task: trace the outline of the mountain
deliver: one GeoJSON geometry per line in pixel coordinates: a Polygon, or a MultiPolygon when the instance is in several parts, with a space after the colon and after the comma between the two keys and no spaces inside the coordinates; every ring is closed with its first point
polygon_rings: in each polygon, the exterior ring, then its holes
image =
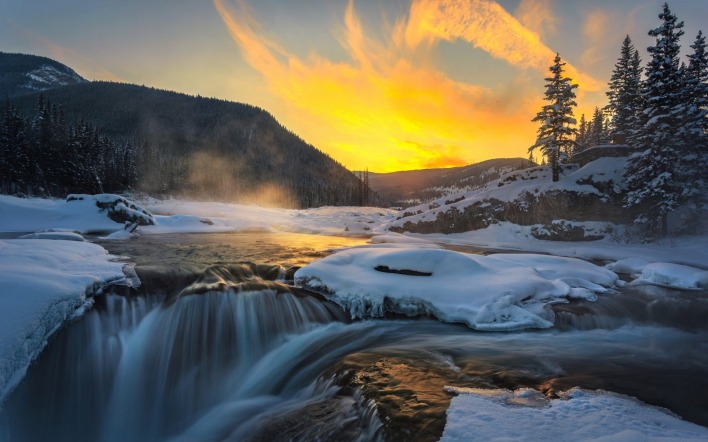
{"type": "MultiPolygon", "coordinates": [[[[139,145],[140,180],[136,190],[157,194],[215,200],[265,203],[279,206],[308,207],[327,205],[356,205],[365,201],[367,193],[358,178],[335,160],[306,142],[276,121],[268,112],[254,106],[217,99],[194,96],[137,85],[99,81],[87,82],[78,77],[75,82],[58,87],[14,96],[11,103],[27,115],[35,110],[40,98],[61,109],[62,117],[69,121],[86,121],[118,142],[129,142],[139,145]]],[[[11,64],[11,75],[0,71],[0,88],[18,90],[16,78],[27,78],[42,63],[34,62],[42,57],[22,56],[11,64]],[[30,70],[22,72],[21,65],[30,70]]]]}
{"type": "Polygon", "coordinates": [[[534,166],[534,163],[522,158],[505,158],[503,159],[493,159],[470,165],[451,168],[428,169],[385,173],[369,173],[369,187],[379,195],[382,200],[387,201],[396,206],[408,207],[449,195],[476,189],[508,172],[534,166]]]}
{"type": "Polygon", "coordinates": [[[69,67],[54,60],[44,57],[32,55],[9,53],[0,52],[0,98],[6,97],[10,98],[29,93],[37,92],[80,83],[84,83],[87,81],[69,67]]]}

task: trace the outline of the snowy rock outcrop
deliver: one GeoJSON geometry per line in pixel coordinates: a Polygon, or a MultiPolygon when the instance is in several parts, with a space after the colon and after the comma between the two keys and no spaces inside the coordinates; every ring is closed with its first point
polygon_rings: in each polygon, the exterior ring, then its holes
{"type": "Polygon", "coordinates": [[[153,216],[150,212],[127,199],[118,195],[110,194],[98,194],[94,195],[78,194],[72,194],[67,196],[67,202],[89,200],[93,200],[98,208],[102,211],[105,211],[108,217],[115,222],[123,224],[135,224],[143,226],[156,224],[153,216]]]}
{"type": "Polygon", "coordinates": [[[600,221],[622,224],[632,221],[631,213],[621,206],[623,191],[623,172],[627,158],[601,158],[580,168],[576,165],[565,165],[559,182],[553,182],[549,167],[542,166],[511,172],[477,190],[441,198],[430,203],[410,208],[401,212],[395,221],[388,225],[389,230],[398,232],[433,233],[454,233],[482,229],[504,221],[520,225],[541,225],[545,232],[539,230],[538,234],[546,239],[557,240],[588,240],[601,239],[605,232],[586,233],[572,225],[553,225],[560,218],[570,221],[600,221]]]}

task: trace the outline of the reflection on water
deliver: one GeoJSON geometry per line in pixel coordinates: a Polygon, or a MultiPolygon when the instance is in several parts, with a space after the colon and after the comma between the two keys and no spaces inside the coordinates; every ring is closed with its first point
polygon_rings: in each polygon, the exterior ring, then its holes
{"type": "Polygon", "coordinates": [[[241,232],[237,233],[205,233],[183,234],[144,235],[139,238],[127,241],[94,240],[113,254],[129,256],[138,266],[147,264],[176,265],[196,264],[203,266],[247,261],[258,263],[277,264],[285,267],[302,266],[316,259],[328,255],[330,250],[359,245],[367,243],[368,239],[293,233],[284,233],[241,232]]]}

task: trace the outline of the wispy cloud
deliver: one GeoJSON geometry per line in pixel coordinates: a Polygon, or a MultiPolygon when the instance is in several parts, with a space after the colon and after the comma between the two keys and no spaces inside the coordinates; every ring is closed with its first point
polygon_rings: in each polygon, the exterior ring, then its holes
{"type": "MultiPolygon", "coordinates": [[[[608,10],[599,8],[587,13],[583,26],[583,34],[586,41],[591,42],[590,46],[583,52],[580,59],[582,64],[586,66],[593,66],[606,60],[608,51],[608,46],[614,39],[614,29],[619,28],[615,22],[615,14],[608,10]]],[[[614,52],[609,53],[614,54],[614,52]]]]}
{"type": "Polygon", "coordinates": [[[521,0],[513,15],[528,29],[535,32],[541,36],[552,36],[556,34],[557,30],[557,26],[560,20],[555,13],[554,6],[555,0],[521,0]]]}
{"type": "Polygon", "coordinates": [[[441,2],[419,1],[413,3],[408,16],[392,26],[390,34],[380,40],[370,37],[350,1],[344,13],[342,34],[338,37],[350,61],[335,62],[313,53],[305,58],[295,56],[265,34],[246,3],[227,4],[224,0],[214,0],[215,7],[247,62],[264,76],[273,94],[280,98],[287,107],[305,112],[309,127],[295,129],[349,167],[383,171],[460,165],[488,158],[492,148],[497,156],[520,156],[533,141],[535,126],[529,122],[540,102],[540,93],[524,68],[536,69],[545,75],[555,53],[541,43],[536,33],[528,30],[496,3],[478,0],[441,2]],[[429,53],[438,39],[452,40],[462,38],[517,67],[517,78],[510,83],[493,87],[454,81],[436,67],[429,53]],[[501,33],[511,33],[507,40],[496,37],[501,33]]]}
{"type": "MultiPolygon", "coordinates": [[[[543,43],[539,35],[525,26],[495,1],[487,0],[420,0],[412,4],[409,22],[406,31],[406,41],[409,46],[416,46],[422,43],[432,44],[439,39],[451,41],[462,39],[498,58],[518,67],[535,69],[545,74],[556,52],[543,43]]],[[[591,77],[580,72],[569,63],[566,67],[568,75],[580,84],[582,88],[593,91],[601,89],[604,85],[591,77]]]]}

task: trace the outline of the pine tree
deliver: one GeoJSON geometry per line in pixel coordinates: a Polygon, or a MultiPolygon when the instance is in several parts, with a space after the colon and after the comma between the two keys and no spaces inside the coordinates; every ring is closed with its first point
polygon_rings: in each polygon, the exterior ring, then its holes
{"type": "Polygon", "coordinates": [[[587,134],[587,145],[590,147],[605,144],[609,141],[609,137],[607,133],[604,116],[599,107],[596,107],[593,114],[593,118],[588,125],[587,134]]]}
{"type": "Polygon", "coordinates": [[[640,96],[642,83],[641,79],[642,69],[638,52],[632,44],[630,37],[626,36],[623,42],[619,59],[615,65],[609,84],[609,89],[606,94],[609,99],[609,103],[604,110],[610,115],[609,134],[614,135],[620,135],[627,137],[636,126],[636,115],[641,106],[640,96]]]}
{"type": "Polygon", "coordinates": [[[708,139],[706,135],[708,128],[708,54],[706,50],[706,41],[703,33],[699,32],[694,43],[691,47],[694,52],[688,55],[689,63],[685,70],[684,87],[684,99],[687,107],[686,120],[679,132],[686,150],[680,159],[681,164],[680,168],[684,175],[684,183],[683,192],[686,199],[693,200],[703,206],[706,198],[705,191],[708,184],[706,174],[708,167],[708,139]]]}
{"type": "Polygon", "coordinates": [[[677,129],[681,127],[686,107],[682,97],[683,73],[679,64],[680,38],[683,34],[683,22],[677,22],[676,16],[672,14],[666,3],[659,17],[663,22],[661,26],[648,32],[656,39],[656,45],[646,48],[652,57],[647,66],[647,76],[642,92],[644,103],[643,115],[647,119],[635,139],[643,149],[629,158],[625,172],[628,190],[625,200],[625,207],[639,206],[641,214],[636,221],[647,225],[652,232],[660,231],[664,236],[668,231],[667,216],[681,203],[681,176],[679,165],[682,147],[681,140],[676,135],[677,129]]]}
{"type": "Polygon", "coordinates": [[[633,111],[628,116],[626,139],[626,144],[634,151],[641,149],[641,141],[644,125],[647,120],[644,113],[645,105],[645,98],[642,92],[646,83],[642,79],[643,68],[641,65],[641,59],[636,49],[632,56],[630,67],[630,73],[628,77],[632,79],[632,83],[628,86],[632,94],[630,107],[633,111]]]}
{"type": "Polygon", "coordinates": [[[563,67],[565,63],[561,62],[560,56],[556,54],[553,65],[549,69],[553,76],[545,78],[546,84],[545,100],[550,102],[543,106],[541,110],[531,121],[541,123],[535,144],[529,148],[530,153],[538,147],[548,160],[552,169],[552,178],[554,182],[559,180],[561,160],[572,148],[574,142],[572,138],[577,132],[572,126],[577,123],[573,115],[573,107],[577,105],[575,101],[576,95],[574,90],[579,86],[571,83],[571,79],[563,76],[563,67]]]}
{"type": "Polygon", "coordinates": [[[576,134],[575,141],[573,148],[573,156],[585,150],[588,146],[589,124],[586,120],[585,115],[586,114],[582,114],[579,122],[578,129],[576,134]]]}

